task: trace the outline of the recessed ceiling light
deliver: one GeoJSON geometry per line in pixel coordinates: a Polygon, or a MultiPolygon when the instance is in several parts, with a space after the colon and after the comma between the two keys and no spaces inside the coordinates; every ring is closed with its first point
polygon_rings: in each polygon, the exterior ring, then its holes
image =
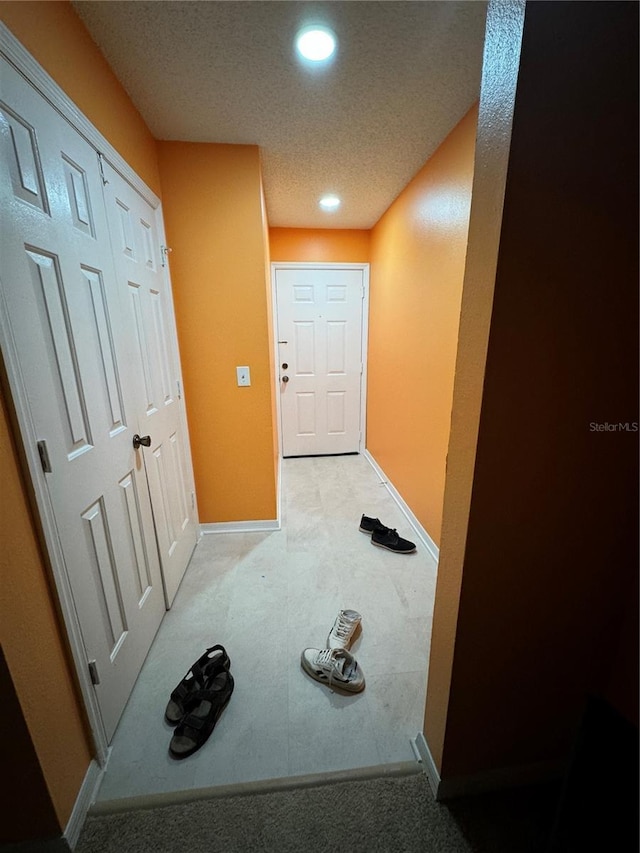
{"type": "Polygon", "coordinates": [[[309,26],[300,31],[296,38],[296,47],[302,58],[312,62],[320,62],[328,60],[333,54],[336,48],[336,38],[332,31],[325,27],[317,26],[309,26]]]}
{"type": "Polygon", "coordinates": [[[319,203],[320,207],[327,211],[334,211],[340,206],[341,202],[337,196],[333,195],[326,195],[320,199],[319,203]]]}

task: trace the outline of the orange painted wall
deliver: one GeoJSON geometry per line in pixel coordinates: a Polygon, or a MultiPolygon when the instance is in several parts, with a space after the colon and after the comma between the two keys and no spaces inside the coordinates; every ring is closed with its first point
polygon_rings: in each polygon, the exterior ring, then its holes
{"type": "Polygon", "coordinates": [[[69,2],[8,2],[0,0],[0,18],[26,48],[150,187],[159,195],[160,185],[154,139],[140,115],[69,2]]]}
{"type": "Polygon", "coordinates": [[[159,141],[158,148],[167,239],[172,249],[171,268],[200,517],[201,523],[275,519],[277,510],[274,468],[272,377],[269,342],[265,242],[259,151],[258,147],[159,141]],[[237,365],[249,365],[252,386],[239,388],[236,383],[237,365]]]}
{"type": "Polygon", "coordinates": [[[269,228],[271,261],[289,262],[350,263],[365,263],[369,262],[371,232],[367,230],[280,228],[269,228]]]}
{"type": "Polygon", "coordinates": [[[440,540],[446,459],[450,422],[456,350],[472,187],[477,110],[475,106],[461,121],[374,227],[371,238],[371,273],[368,378],[367,447],[437,545],[440,540]]]}

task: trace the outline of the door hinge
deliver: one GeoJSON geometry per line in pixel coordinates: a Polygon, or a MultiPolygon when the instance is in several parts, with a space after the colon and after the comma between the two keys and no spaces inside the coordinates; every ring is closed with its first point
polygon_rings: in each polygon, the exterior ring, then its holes
{"type": "Polygon", "coordinates": [[[191,495],[191,506],[192,510],[195,509],[195,494],[192,490],[191,495]]]}
{"type": "Polygon", "coordinates": [[[103,185],[106,185],[110,182],[106,179],[104,169],[104,157],[102,153],[98,152],[99,167],[102,181],[103,185]]]}
{"type": "Polygon", "coordinates": [[[100,684],[100,678],[98,672],[96,660],[88,661],[89,672],[92,684],[96,686],[100,684]]]}
{"type": "Polygon", "coordinates": [[[37,443],[37,447],[41,463],[42,469],[44,473],[52,473],[52,468],[48,452],[46,440],[38,440],[37,443]]]}
{"type": "Polygon", "coordinates": [[[163,267],[167,266],[168,254],[172,252],[171,248],[165,245],[161,245],[160,248],[162,263],[163,267]]]}
{"type": "Polygon", "coordinates": [[[177,390],[177,395],[179,400],[182,399],[182,395],[181,386],[180,380],[176,380],[177,390]]]}

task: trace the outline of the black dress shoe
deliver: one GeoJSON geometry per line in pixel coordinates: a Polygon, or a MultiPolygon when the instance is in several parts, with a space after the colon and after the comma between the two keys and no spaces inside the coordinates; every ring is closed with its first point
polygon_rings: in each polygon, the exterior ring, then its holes
{"type": "Polygon", "coordinates": [[[416,545],[408,540],[404,539],[398,535],[397,530],[384,527],[375,529],[372,534],[372,544],[382,547],[397,553],[412,553],[416,551],[416,545]]]}
{"type": "Polygon", "coordinates": [[[361,532],[364,532],[370,534],[376,529],[387,529],[378,518],[372,518],[368,517],[363,514],[361,519],[359,528],[361,532]]]}

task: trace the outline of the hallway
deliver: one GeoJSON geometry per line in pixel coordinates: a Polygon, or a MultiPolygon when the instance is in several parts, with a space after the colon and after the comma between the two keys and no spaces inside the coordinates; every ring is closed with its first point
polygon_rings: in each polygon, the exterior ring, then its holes
{"type": "Polygon", "coordinates": [[[418,539],[382,482],[363,456],[283,459],[282,467],[282,530],[273,532],[206,535],[200,540],[172,608],[163,621],[115,735],[109,764],[98,797],[99,802],[148,794],[370,766],[415,759],[409,742],[422,729],[436,572],[436,562],[418,539]],[[172,729],[162,719],[169,693],[197,657],[213,643],[223,643],[230,656],[236,691],[207,743],[192,756],[178,763],[167,754],[172,729]],[[336,614],[342,608],[356,609],[363,615],[362,631],[351,648],[366,676],[366,691],[353,697],[333,693],[304,674],[299,663],[301,650],[307,646],[323,647],[336,614]],[[361,513],[378,517],[418,544],[417,554],[398,555],[376,547],[357,529],[361,513]]]}

